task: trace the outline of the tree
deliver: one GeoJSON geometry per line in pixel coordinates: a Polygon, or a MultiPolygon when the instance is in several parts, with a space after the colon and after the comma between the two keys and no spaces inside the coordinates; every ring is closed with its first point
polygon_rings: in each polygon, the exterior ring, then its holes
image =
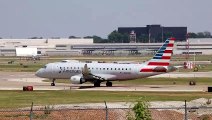
{"type": "Polygon", "coordinates": [[[206,31],[204,32],[193,33],[193,32],[188,33],[188,38],[211,38],[212,36],[210,32],[208,31],[206,31]]]}
{"type": "Polygon", "coordinates": [[[109,41],[106,39],[102,39],[101,37],[97,36],[94,35],[93,37],[94,43],[107,43],[109,41]]]}
{"type": "Polygon", "coordinates": [[[43,37],[31,37],[28,39],[43,39],[43,37]]]}
{"type": "Polygon", "coordinates": [[[118,32],[118,31],[115,30],[109,34],[108,37],[108,42],[113,43],[129,43],[129,34],[128,33],[124,33],[124,34],[118,32]]]}
{"type": "Polygon", "coordinates": [[[84,38],[86,39],[87,38],[93,38],[93,36],[85,36],[84,38]]]}
{"type": "Polygon", "coordinates": [[[197,38],[205,38],[205,36],[203,32],[198,32],[197,34],[197,38]]]}
{"type": "Polygon", "coordinates": [[[122,35],[122,42],[125,43],[129,43],[129,34],[125,33],[123,34],[122,35]]]}
{"type": "Polygon", "coordinates": [[[110,43],[117,43],[121,42],[122,35],[115,30],[113,32],[108,35],[108,39],[110,43]]]}
{"type": "Polygon", "coordinates": [[[205,31],[204,34],[205,38],[211,38],[212,37],[210,32],[209,31],[205,31]]]}
{"type": "Polygon", "coordinates": [[[140,98],[136,101],[138,102],[134,105],[133,110],[135,114],[135,118],[137,118],[134,120],[151,120],[151,116],[150,112],[148,108],[149,106],[147,102],[147,101],[142,98],[140,98]]]}
{"type": "Polygon", "coordinates": [[[197,38],[197,34],[192,32],[189,32],[188,34],[188,38],[197,38]]]}
{"type": "Polygon", "coordinates": [[[69,36],[69,39],[73,39],[80,38],[80,37],[73,36],[69,36]]]}
{"type": "Polygon", "coordinates": [[[144,99],[143,98],[139,98],[134,105],[132,109],[134,113],[134,115],[133,115],[129,112],[127,115],[127,119],[130,120],[151,120],[151,114],[148,108],[149,106],[148,102],[144,99]]]}

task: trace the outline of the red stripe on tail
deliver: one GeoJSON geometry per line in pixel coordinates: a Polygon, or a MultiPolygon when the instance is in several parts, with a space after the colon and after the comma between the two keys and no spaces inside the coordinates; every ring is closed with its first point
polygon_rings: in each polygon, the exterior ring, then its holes
{"type": "Polygon", "coordinates": [[[173,44],[168,44],[167,47],[173,47],[173,44]]]}
{"type": "Polygon", "coordinates": [[[172,53],[172,50],[165,50],[164,53],[172,53]]]}
{"type": "Polygon", "coordinates": [[[162,59],[170,59],[172,57],[168,56],[162,56],[161,60],[162,59]]]}

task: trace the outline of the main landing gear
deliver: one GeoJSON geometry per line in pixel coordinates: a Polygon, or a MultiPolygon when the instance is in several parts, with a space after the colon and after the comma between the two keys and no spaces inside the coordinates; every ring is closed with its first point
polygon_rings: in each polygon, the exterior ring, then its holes
{"type": "Polygon", "coordinates": [[[107,88],[108,87],[112,87],[112,82],[108,81],[106,83],[107,88]]]}
{"type": "Polygon", "coordinates": [[[100,87],[101,82],[97,80],[98,81],[94,81],[94,87],[100,87]]]}
{"type": "Polygon", "coordinates": [[[52,79],[52,81],[51,86],[55,86],[55,80],[57,79],[52,79]]]}
{"type": "MultiPolygon", "coordinates": [[[[94,87],[100,87],[101,81],[94,81],[94,87]]],[[[108,81],[106,83],[107,88],[108,87],[112,87],[112,82],[108,81]]]]}

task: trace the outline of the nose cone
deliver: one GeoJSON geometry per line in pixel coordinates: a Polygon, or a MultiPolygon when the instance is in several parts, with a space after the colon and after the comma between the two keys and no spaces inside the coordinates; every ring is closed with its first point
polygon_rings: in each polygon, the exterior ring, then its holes
{"type": "Polygon", "coordinates": [[[43,72],[42,71],[44,70],[40,69],[37,71],[36,71],[35,75],[38,77],[43,77],[43,72]]]}

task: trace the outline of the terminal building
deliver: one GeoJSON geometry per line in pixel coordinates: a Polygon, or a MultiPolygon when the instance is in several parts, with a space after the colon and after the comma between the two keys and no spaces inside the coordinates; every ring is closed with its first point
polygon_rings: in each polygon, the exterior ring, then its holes
{"type": "MultiPolygon", "coordinates": [[[[17,53],[17,48],[36,48],[38,54],[42,56],[73,56],[94,55],[113,55],[118,56],[139,55],[153,55],[159,48],[164,43],[108,43],[93,43],[93,39],[87,39],[81,38],[83,39],[0,39],[0,56],[17,56],[16,51],[17,53]]],[[[212,55],[212,38],[196,38],[194,39],[189,39],[189,44],[185,41],[177,41],[174,47],[174,51],[173,54],[195,54],[212,55]]]]}

